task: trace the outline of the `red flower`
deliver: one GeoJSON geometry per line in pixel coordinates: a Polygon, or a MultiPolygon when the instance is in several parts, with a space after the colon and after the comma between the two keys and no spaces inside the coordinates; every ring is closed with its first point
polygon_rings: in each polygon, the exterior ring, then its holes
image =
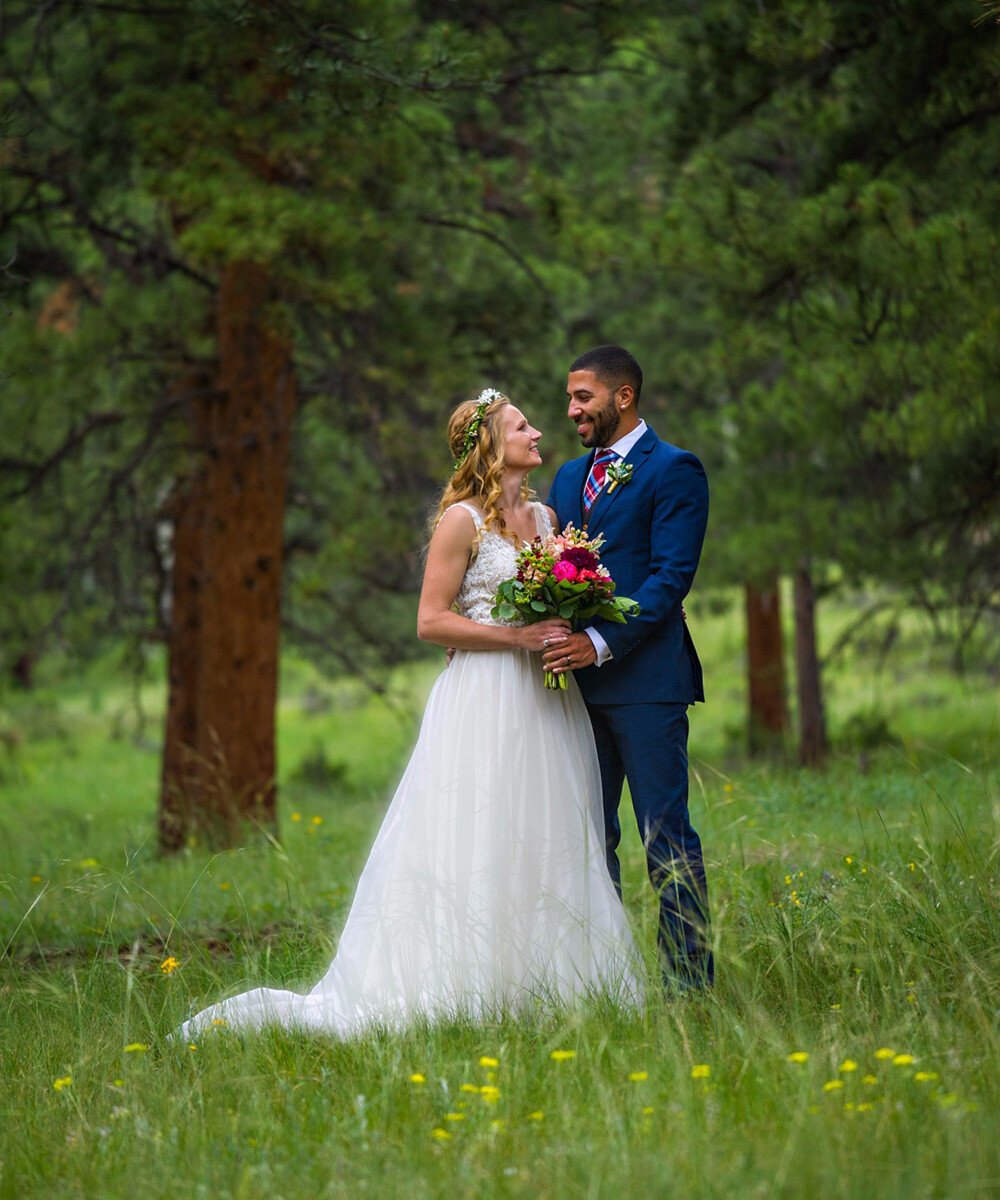
{"type": "Polygon", "coordinates": [[[579,570],[595,570],[599,564],[599,559],[592,551],[584,547],[571,546],[564,550],[561,556],[561,561],[570,563],[579,570]]]}

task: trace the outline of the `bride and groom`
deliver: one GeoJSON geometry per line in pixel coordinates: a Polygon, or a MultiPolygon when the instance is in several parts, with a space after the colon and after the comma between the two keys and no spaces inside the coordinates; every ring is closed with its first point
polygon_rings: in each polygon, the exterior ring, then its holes
{"type": "Polygon", "coordinates": [[[373,1027],[401,1028],[417,1019],[461,1017],[480,1019],[599,994],[636,1007],[643,1002],[642,971],[620,895],[618,806],[627,779],[659,908],[658,950],[665,984],[671,991],[711,985],[707,892],[700,842],[687,816],[687,705],[703,698],[701,669],[680,607],[695,575],[706,525],[708,497],[704,471],[695,456],[661,441],[637,413],[643,375],[636,360],[621,347],[601,346],[580,356],[568,371],[569,412],[587,453],[559,468],[546,505],[531,500],[526,477],[540,464],[539,433],[507,397],[491,389],[457,407],[448,426],[454,469],[440,502],[428,550],[418,615],[418,635],[455,652],[430,693],[418,740],[366,863],[332,964],[308,994],[258,988],[213,1005],[183,1024],[185,1038],[214,1023],[246,1028],[274,1023],[350,1036],[373,1027]],[[597,620],[579,632],[557,618],[528,626],[491,617],[496,588],[514,575],[520,547],[569,523],[605,537],[602,558],[622,594],[636,599],[642,612],[623,625],[597,620]],[[565,692],[543,687],[543,667],[572,676],[565,692]]]}

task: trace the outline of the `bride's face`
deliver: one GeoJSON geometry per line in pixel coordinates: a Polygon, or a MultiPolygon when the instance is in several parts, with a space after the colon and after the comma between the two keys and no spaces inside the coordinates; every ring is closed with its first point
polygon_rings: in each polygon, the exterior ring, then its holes
{"type": "Polygon", "coordinates": [[[528,472],[541,464],[542,460],[536,445],[542,436],[539,430],[533,428],[521,412],[512,405],[507,405],[503,412],[505,442],[504,449],[504,465],[507,470],[528,472]]]}

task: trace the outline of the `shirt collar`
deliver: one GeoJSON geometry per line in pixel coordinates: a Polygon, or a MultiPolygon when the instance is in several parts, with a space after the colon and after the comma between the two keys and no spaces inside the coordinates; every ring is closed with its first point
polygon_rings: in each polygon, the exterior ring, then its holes
{"type": "Polygon", "coordinates": [[[623,459],[647,431],[647,426],[644,420],[640,419],[638,426],[615,442],[607,448],[623,459]]]}

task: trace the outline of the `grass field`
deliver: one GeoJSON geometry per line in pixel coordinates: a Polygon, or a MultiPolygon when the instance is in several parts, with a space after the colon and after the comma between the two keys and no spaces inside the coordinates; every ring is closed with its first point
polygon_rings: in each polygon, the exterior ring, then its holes
{"type": "MultiPolygon", "coordinates": [[[[360,868],[407,752],[436,664],[399,674],[392,704],[370,699],[353,682],[322,680],[305,663],[287,663],[280,711],[281,839],[214,856],[195,845],[173,862],[158,861],[152,841],[161,696],[155,661],[141,701],[150,719],[138,739],[128,690],[113,661],[74,674],[61,662],[31,695],[8,696],[0,726],[0,1076],[0,1197],[606,1197],[993,1197],[1000,1194],[998,1065],[997,720],[995,685],[982,673],[959,680],[944,670],[925,627],[913,616],[884,665],[863,644],[828,671],[830,721],[838,746],[822,773],[742,759],[741,633],[734,614],[693,611],[689,621],[704,655],[711,702],[692,713],[692,811],[706,847],[720,978],[713,995],[669,1003],[657,994],[641,1019],[608,1009],[542,1015],[535,1021],[425,1028],[348,1043],[276,1033],[242,1039],[221,1029],[189,1046],[165,1046],[163,1038],[192,1008],[253,984],[309,987],[329,960],[360,868]]],[[[644,946],[652,948],[655,914],[633,822],[626,821],[626,901],[644,946]]],[[[826,643],[852,613],[827,613],[826,643]]]]}

